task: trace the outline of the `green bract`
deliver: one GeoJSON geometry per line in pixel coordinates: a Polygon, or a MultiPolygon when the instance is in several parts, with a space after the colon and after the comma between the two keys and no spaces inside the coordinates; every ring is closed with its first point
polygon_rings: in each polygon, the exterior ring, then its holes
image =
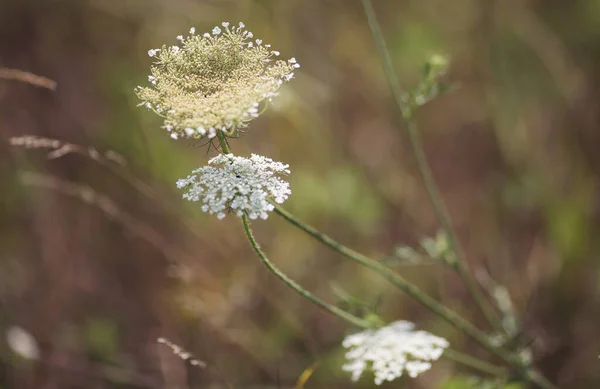
{"type": "Polygon", "coordinates": [[[189,37],[177,36],[182,45],[149,50],[148,54],[157,59],[151,68],[151,74],[148,78],[151,85],[147,87],[138,87],[137,93],[143,105],[165,118],[164,127],[174,139],[181,137],[191,138],[214,137],[219,130],[230,136],[235,135],[239,129],[245,127],[249,121],[258,116],[261,102],[273,99],[282,84],[292,78],[294,69],[299,67],[294,57],[286,61],[274,59],[280,54],[258,39],[253,40],[253,34],[245,29],[243,22],[234,28],[229,29],[229,23],[223,22],[223,29],[215,27],[211,34],[195,35],[195,28],[190,29],[189,37]]]}

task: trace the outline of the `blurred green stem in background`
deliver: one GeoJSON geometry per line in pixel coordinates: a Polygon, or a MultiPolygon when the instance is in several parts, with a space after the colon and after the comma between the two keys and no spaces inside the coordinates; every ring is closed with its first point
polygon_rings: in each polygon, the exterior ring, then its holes
{"type": "Polygon", "coordinates": [[[502,331],[502,327],[497,320],[495,315],[467,266],[465,258],[452,225],[448,212],[444,204],[425,156],[413,117],[415,109],[414,103],[402,93],[399,82],[397,77],[371,2],[370,0],[361,0],[363,5],[369,26],[379,54],[381,58],[383,69],[389,86],[403,119],[406,132],[417,163],[418,168],[429,197],[448,240],[449,248],[454,254],[453,260],[448,262],[458,273],[486,319],[494,329],[502,331]]]}
{"type": "MultiPolygon", "coordinates": [[[[465,285],[488,321],[494,329],[502,329],[495,317],[480,288],[475,281],[468,268],[447,210],[441,198],[440,194],[425,156],[413,117],[416,106],[413,101],[408,101],[401,91],[399,83],[382,33],[371,0],[361,0],[370,30],[378,52],[388,84],[403,118],[405,130],[414,153],[420,173],[432,204],[437,214],[443,229],[446,234],[450,248],[455,254],[454,262],[451,262],[454,268],[462,278],[465,285]]],[[[537,371],[523,363],[518,359],[509,354],[509,359],[502,357],[507,352],[498,348],[496,353],[515,368],[525,379],[545,389],[557,388],[537,371]]],[[[488,343],[492,347],[491,352],[496,347],[488,343]]],[[[486,344],[482,343],[487,348],[486,344]]]]}
{"type": "Polygon", "coordinates": [[[447,359],[455,362],[472,368],[488,374],[494,376],[501,377],[506,375],[507,370],[501,367],[494,365],[488,363],[482,360],[460,352],[450,349],[446,349],[442,355],[447,359]]]}

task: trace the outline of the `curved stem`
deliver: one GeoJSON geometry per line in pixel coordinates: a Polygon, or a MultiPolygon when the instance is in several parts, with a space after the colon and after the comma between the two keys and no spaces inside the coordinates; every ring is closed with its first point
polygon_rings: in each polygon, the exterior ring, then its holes
{"type": "MultiPolygon", "coordinates": [[[[354,325],[364,328],[371,328],[373,323],[357,317],[335,306],[328,304],[311,293],[292,280],[280,270],[269,260],[264,252],[260,248],[252,233],[247,215],[243,214],[242,219],[245,233],[252,247],[265,266],[276,276],[286,284],[298,293],[309,300],[333,314],[354,325]]],[[[225,134],[219,131],[218,136],[222,152],[229,155],[231,152],[226,139],[225,134]]]]}
{"type": "Polygon", "coordinates": [[[475,340],[485,348],[497,355],[507,362],[513,362],[512,356],[503,350],[498,349],[488,338],[484,333],[465,320],[460,315],[444,306],[429,296],[423,293],[419,288],[388,268],[380,262],[355,251],[345,246],[310,226],[302,222],[290,213],[278,205],[274,204],[276,212],[297,227],[331,248],[349,258],[375,271],[393,284],[398,288],[414,298],[431,311],[443,318],[462,332],[463,332],[475,340]]]}
{"type": "MultiPolygon", "coordinates": [[[[284,274],[267,258],[265,254],[260,248],[253,235],[246,215],[242,216],[245,233],[252,247],[263,263],[272,273],[302,296],[333,314],[350,323],[356,326],[364,328],[372,328],[373,326],[371,322],[361,319],[346,312],[335,306],[326,303],[303,288],[284,274]]],[[[486,362],[451,349],[446,349],[443,354],[445,358],[491,375],[497,376],[501,376],[506,373],[506,369],[486,362]]]]}
{"type": "Polygon", "coordinates": [[[347,247],[299,220],[280,206],[274,204],[276,212],[292,224],[327,246],[360,264],[374,270],[397,287],[418,301],[424,306],[454,326],[460,331],[468,335],[483,347],[500,358],[524,376],[529,381],[536,384],[544,389],[557,389],[554,385],[534,369],[524,367],[519,359],[506,350],[493,344],[487,335],[462,318],[459,314],[441,304],[421,291],[418,287],[408,281],[379,262],[347,247]]]}
{"type": "Polygon", "coordinates": [[[502,329],[494,313],[487,302],[479,286],[475,281],[466,263],[465,257],[454,230],[447,210],[443,202],[427,161],[412,117],[413,111],[411,105],[401,91],[396,74],[372,5],[371,0],[361,0],[372,35],[382,62],[384,73],[393,96],[401,113],[407,135],[416,160],[419,171],[431,202],[447,238],[450,249],[454,252],[454,260],[450,262],[463,281],[466,287],[481,311],[485,318],[494,329],[498,330],[502,329]]]}
{"type": "Polygon", "coordinates": [[[247,216],[243,214],[242,219],[245,233],[252,247],[265,266],[276,276],[287,285],[293,289],[299,294],[331,313],[348,322],[356,326],[363,328],[372,328],[372,323],[366,320],[357,317],[337,307],[327,303],[317,297],[310,292],[306,290],[287,276],[272,263],[261,249],[253,236],[247,216]]]}

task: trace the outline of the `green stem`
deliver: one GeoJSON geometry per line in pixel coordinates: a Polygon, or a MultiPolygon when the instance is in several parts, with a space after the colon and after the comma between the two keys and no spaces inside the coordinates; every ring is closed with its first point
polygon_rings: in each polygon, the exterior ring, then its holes
{"type": "MultiPolygon", "coordinates": [[[[482,312],[492,327],[497,329],[499,326],[479,287],[474,280],[464,258],[464,253],[460,247],[447,210],[443,202],[429,166],[426,160],[415,125],[412,119],[413,109],[403,98],[390,56],[385,43],[371,0],[361,0],[363,5],[369,26],[383,64],[383,69],[394,98],[402,116],[407,134],[417,161],[418,167],[433,206],[449,241],[450,248],[455,252],[455,262],[454,267],[460,276],[482,312]]],[[[544,389],[552,389],[556,387],[537,371],[529,367],[524,367],[520,361],[511,357],[509,363],[523,372],[524,378],[544,389]]]]}
{"type": "Polygon", "coordinates": [[[401,290],[414,298],[431,311],[443,318],[458,329],[468,335],[490,351],[496,354],[507,362],[514,360],[509,354],[499,349],[491,343],[487,336],[468,322],[455,312],[447,308],[429,296],[423,293],[419,288],[388,268],[382,263],[355,251],[343,245],[312,227],[302,222],[290,213],[278,205],[274,204],[276,212],[288,221],[308,234],[336,251],[362,265],[374,270],[401,290]]]}
{"type": "MultiPolygon", "coordinates": [[[[252,247],[265,266],[276,276],[286,284],[302,296],[333,314],[354,325],[363,328],[372,328],[372,323],[366,320],[357,317],[337,307],[325,302],[303,288],[298,284],[287,276],[272,263],[261,249],[254,237],[251,230],[247,215],[243,214],[242,219],[245,233],[252,247]]],[[[219,131],[218,136],[221,149],[226,155],[231,153],[225,134],[219,131]]]]}
{"type": "Polygon", "coordinates": [[[248,219],[246,215],[242,215],[242,220],[245,233],[252,247],[265,266],[276,276],[287,285],[297,292],[297,293],[336,316],[356,326],[363,328],[372,328],[373,326],[371,322],[357,317],[337,307],[327,303],[317,297],[292,280],[281,271],[269,260],[256,241],[252,233],[248,219]]]}
{"type": "Polygon", "coordinates": [[[533,369],[528,369],[524,374],[526,379],[544,389],[559,389],[555,385],[539,372],[533,369]]]}
{"type": "Polygon", "coordinates": [[[499,366],[493,365],[479,359],[466,354],[461,353],[457,351],[450,349],[446,349],[442,355],[445,358],[480,371],[491,375],[499,377],[503,376],[507,374],[507,369],[499,366]]]}
{"type": "Polygon", "coordinates": [[[443,202],[424,153],[412,116],[413,110],[410,104],[402,94],[396,74],[372,5],[371,0],[361,0],[374,41],[381,59],[384,72],[390,89],[403,118],[405,130],[415,157],[419,171],[431,202],[447,238],[450,248],[454,253],[454,260],[449,262],[459,275],[487,321],[495,330],[501,330],[502,328],[486,300],[480,288],[474,279],[468,267],[446,208],[443,202]]]}
{"type": "MultiPolygon", "coordinates": [[[[246,236],[255,252],[264,264],[270,271],[298,293],[312,302],[353,325],[364,328],[373,328],[373,323],[359,318],[348,313],[335,306],[328,304],[300,286],[288,277],[275,266],[267,257],[258,244],[253,235],[246,214],[242,218],[246,236]]],[[[487,363],[478,359],[451,349],[445,349],[443,355],[445,358],[491,375],[498,376],[503,376],[507,371],[501,367],[487,363]]]]}
{"type": "Polygon", "coordinates": [[[231,154],[231,151],[228,144],[226,136],[222,131],[218,130],[217,129],[217,134],[219,141],[219,145],[221,149],[224,154],[231,154]]]}
{"type": "Polygon", "coordinates": [[[431,311],[447,321],[460,331],[468,335],[483,347],[500,358],[516,370],[522,373],[523,377],[545,389],[555,389],[557,388],[535,370],[525,368],[520,360],[507,351],[493,344],[485,334],[464,319],[460,315],[444,306],[429,296],[423,293],[419,288],[376,260],[359,253],[343,245],[312,227],[302,222],[280,206],[274,204],[276,212],[292,224],[332,249],[362,265],[372,269],[400,289],[416,300],[431,311]]]}

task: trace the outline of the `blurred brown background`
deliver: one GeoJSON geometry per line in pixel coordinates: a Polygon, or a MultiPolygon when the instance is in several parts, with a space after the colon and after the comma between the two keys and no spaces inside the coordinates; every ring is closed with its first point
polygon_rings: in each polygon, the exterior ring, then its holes
{"type": "MultiPolygon", "coordinates": [[[[137,106],[134,87],[145,83],[151,61],[146,50],[172,43],[192,26],[203,33],[222,21],[240,22],[287,58],[295,56],[302,66],[266,113],[250,125],[251,132],[231,144],[236,154],[258,153],[290,164],[293,195],[285,206],[306,221],[353,247],[376,257],[390,256],[398,244],[417,245],[422,237],[436,235],[438,224],[418,175],[358,0],[0,0],[0,67],[25,70],[57,81],[54,92],[13,80],[0,79],[0,204],[0,388],[288,388],[315,360],[320,363],[306,388],[373,387],[370,376],[353,385],[340,367],[344,358],[340,343],[349,326],[291,292],[262,267],[244,239],[239,221],[232,215],[221,221],[200,212],[198,205],[182,200],[173,183],[210,158],[198,144],[171,141],[160,127],[160,118],[137,106]],[[46,151],[10,147],[8,138],[29,133],[123,155],[126,165],[74,153],[49,159],[46,151]],[[35,337],[40,359],[27,361],[8,348],[16,327],[35,337]],[[161,335],[182,346],[208,365],[205,369],[189,366],[155,341],[161,335]]],[[[562,388],[600,388],[599,340],[600,164],[599,98],[600,0],[376,0],[375,6],[403,86],[415,86],[421,64],[434,52],[451,55],[450,79],[460,88],[425,106],[417,116],[426,151],[472,268],[486,270],[511,292],[539,367],[562,388]]],[[[405,319],[451,340],[455,348],[489,359],[489,355],[386,283],[321,246],[275,216],[253,224],[264,251],[292,277],[328,301],[336,302],[335,286],[370,303],[381,300],[380,313],[387,321],[405,319]]],[[[438,265],[398,266],[394,269],[484,327],[457,275],[438,265]]],[[[387,385],[406,388],[462,388],[459,378],[473,373],[442,360],[424,376],[387,385]]]]}

